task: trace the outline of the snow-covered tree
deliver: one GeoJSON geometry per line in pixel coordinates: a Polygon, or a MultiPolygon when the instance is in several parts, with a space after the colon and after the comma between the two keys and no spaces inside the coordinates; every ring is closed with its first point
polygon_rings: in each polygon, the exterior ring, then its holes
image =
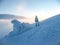
{"type": "Polygon", "coordinates": [[[13,24],[13,29],[15,32],[19,32],[23,29],[21,29],[22,25],[21,22],[20,22],[17,20],[13,20],[11,21],[13,24]]]}
{"type": "Polygon", "coordinates": [[[35,18],[35,21],[36,25],[35,23],[36,27],[39,26],[39,23],[37,15],[35,18]]]}

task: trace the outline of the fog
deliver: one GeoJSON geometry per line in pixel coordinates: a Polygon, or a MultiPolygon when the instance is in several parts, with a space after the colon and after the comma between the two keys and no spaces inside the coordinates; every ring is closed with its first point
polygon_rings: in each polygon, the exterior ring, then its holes
{"type": "Polygon", "coordinates": [[[13,30],[13,27],[11,26],[13,26],[11,22],[9,21],[11,20],[0,20],[0,38],[2,38],[7,35],[9,35],[7,34],[13,30]]]}

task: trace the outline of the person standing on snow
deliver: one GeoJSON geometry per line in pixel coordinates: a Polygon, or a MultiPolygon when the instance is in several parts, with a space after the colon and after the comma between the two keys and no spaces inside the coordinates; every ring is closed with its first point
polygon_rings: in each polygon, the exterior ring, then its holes
{"type": "Polygon", "coordinates": [[[38,27],[39,25],[38,17],[36,15],[35,17],[35,24],[36,22],[35,26],[38,27]]]}

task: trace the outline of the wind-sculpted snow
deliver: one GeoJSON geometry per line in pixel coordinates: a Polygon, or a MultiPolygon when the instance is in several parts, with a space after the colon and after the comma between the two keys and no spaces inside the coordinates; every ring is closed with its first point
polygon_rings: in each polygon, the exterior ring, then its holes
{"type": "MultiPolygon", "coordinates": [[[[31,24],[27,24],[27,23],[20,23],[18,20],[20,26],[22,26],[23,28],[19,30],[19,29],[16,29],[16,32],[14,32],[15,30],[12,31],[7,37],[4,38],[3,39],[2,41],[3,41],[3,45],[59,45],[60,44],[60,15],[54,16],[55,17],[50,18],[42,22],[40,22],[40,26],[37,27],[36,26],[32,24],[32,25],[31,24]],[[20,24],[21,24],[21,25],[20,24]],[[14,35],[14,36],[13,36],[14,35]]],[[[15,27],[13,26],[13,27],[15,27]]],[[[14,24],[13,24],[14,25],[14,24]]],[[[17,27],[16,28],[17,28],[17,27]]]]}
{"type": "Polygon", "coordinates": [[[13,23],[13,31],[9,33],[11,34],[8,36],[14,36],[19,35],[27,31],[31,28],[31,25],[30,24],[22,23],[16,20],[12,20],[11,23],[13,23]]]}

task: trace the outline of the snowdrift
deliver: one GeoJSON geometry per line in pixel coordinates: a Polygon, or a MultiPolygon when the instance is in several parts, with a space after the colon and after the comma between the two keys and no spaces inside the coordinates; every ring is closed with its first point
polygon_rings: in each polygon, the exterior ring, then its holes
{"type": "MultiPolygon", "coordinates": [[[[20,29],[23,31],[21,32],[16,32],[15,30],[15,33],[13,29],[12,33],[11,31],[9,35],[2,39],[3,45],[59,45],[60,43],[60,15],[59,15],[52,17],[42,22],[40,22],[40,26],[36,27],[33,23],[32,25],[30,24],[24,23],[24,28],[20,29]]],[[[22,24],[21,22],[20,24],[22,24]]],[[[17,30],[18,30],[18,29],[17,28],[17,30]]]]}

